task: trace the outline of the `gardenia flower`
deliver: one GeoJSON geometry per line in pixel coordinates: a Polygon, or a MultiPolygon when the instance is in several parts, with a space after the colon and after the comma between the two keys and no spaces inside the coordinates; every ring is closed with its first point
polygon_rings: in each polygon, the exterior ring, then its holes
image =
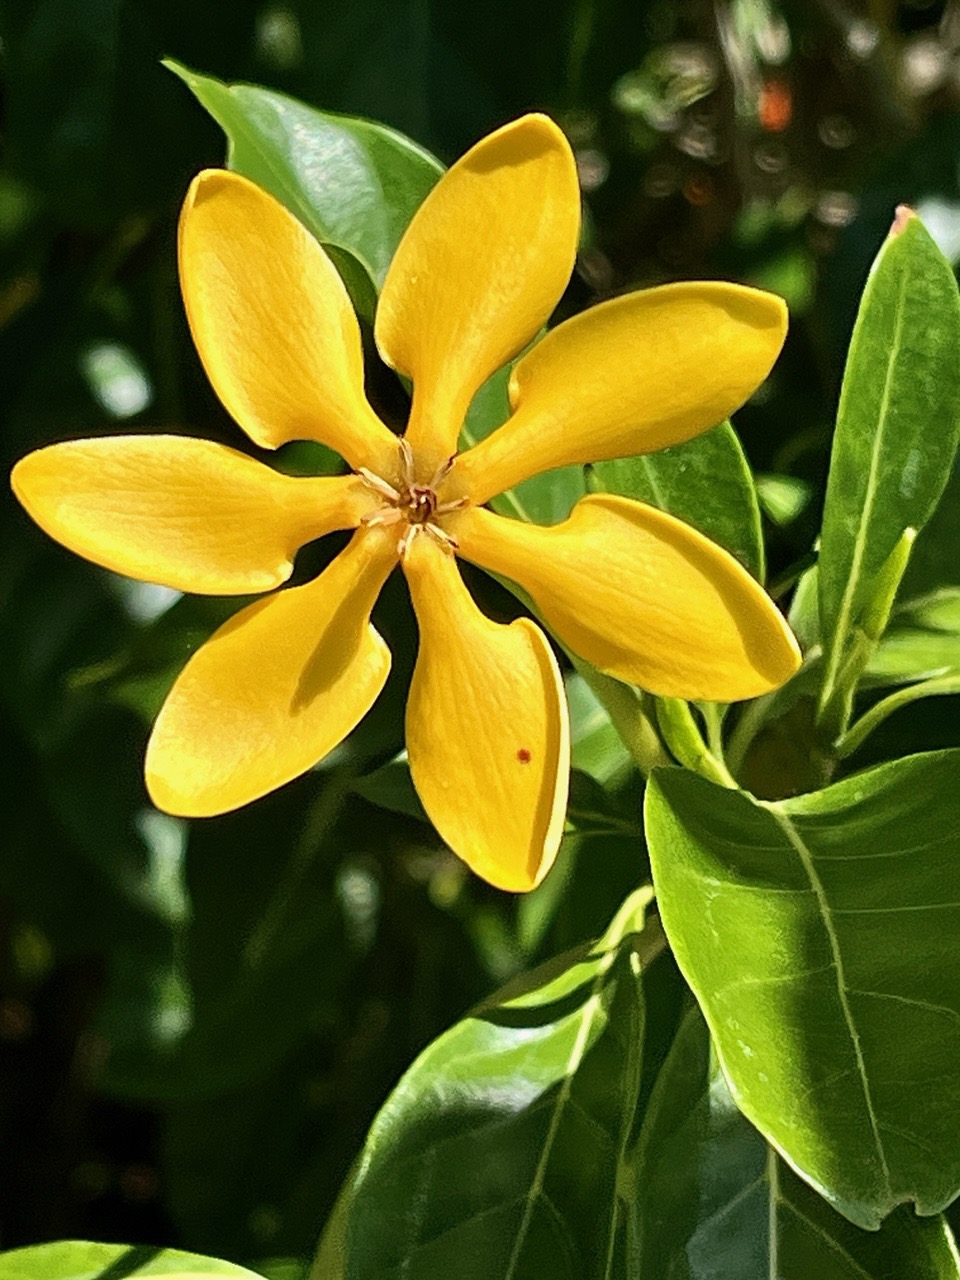
{"type": "Polygon", "coordinates": [[[579,231],[579,194],[573,155],[560,130],[544,116],[529,115],[484,138],[443,177],[415,215],[390,266],[376,315],[375,338],[383,360],[414,384],[410,422],[401,440],[378,419],[365,397],[360,332],[344,286],[323,248],[278,201],[235,172],[206,170],[191,184],[179,226],[179,266],[189,325],[206,371],[224,406],[257,446],[269,449],[298,438],[319,441],[343,455],[351,475],[290,478],[233,449],[199,439],[151,435],[71,441],[38,450],[15,467],[13,487],[28,512],[53,538],[110,570],[184,591],[219,594],[271,592],[289,577],[298,548],[334,530],[356,529],[346,547],[313,582],[267,595],[226,622],[188,661],[160,711],[146,754],[146,780],[156,806],[178,816],[214,815],[244,805],[312,768],[356,727],[385,686],[392,659],[369,617],[379,591],[398,562],[409,583],[421,637],[406,713],[407,750],[414,784],[438,832],[476,873],[505,890],[529,890],[547,874],[562,835],[569,773],[568,719],[557,662],[540,626],[526,618],[501,626],[480,613],[460,577],[457,555],[520,585],[560,643],[607,674],[665,696],[727,701],[759,695],[785,682],[799,664],[796,641],[763,590],[732,556],[674,517],[623,496],[587,495],[560,524],[543,528],[496,515],[483,504],[526,478],[549,469],[656,450],[688,439],[726,418],[767,376],[784,340],[786,308],[774,295],[722,283],[679,283],[615,298],[557,326],[520,358],[509,381],[511,416],[497,431],[461,455],[456,444],[467,409],[481,383],[526,347],[546,323],[572,272],[579,231]]]}

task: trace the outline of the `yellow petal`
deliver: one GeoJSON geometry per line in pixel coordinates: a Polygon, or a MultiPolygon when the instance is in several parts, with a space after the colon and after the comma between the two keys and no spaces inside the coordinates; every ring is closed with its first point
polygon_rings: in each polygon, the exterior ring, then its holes
{"type": "Polygon", "coordinates": [[[627,295],[591,308],[554,329],[515,366],[509,390],[514,416],[461,459],[458,467],[479,504],[526,478],[552,468],[650,452],[682,442],[716,425],[746,401],[767,376],[784,342],[787,324],[786,306],[778,296],[745,287],[717,282],[673,284],[627,295]]]}
{"type": "Polygon", "coordinates": [[[466,409],[479,386],[531,340],[555,307],[572,271],[579,230],[580,206],[576,170],[570,146],[557,126],[545,116],[527,115],[483,139],[447,172],[415,215],[402,240],[387,275],[376,318],[376,340],[385,360],[414,381],[414,402],[407,437],[430,470],[453,453],[466,409]]]}
{"type": "Polygon", "coordinates": [[[453,557],[425,535],[415,537],[403,562],[420,628],[420,645],[407,707],[407,745],[412,778],[429,816],[445,841],[477,874],[498,888],[525,892],[540,882],[552,865],[562,835],[569,776],[569,738],[567,713],[557,663],[546,639],[536,625],[525,619],[503,626],[488,620],[477,608],[464,585],[453,557]]]}
{"type": "Polygon", "coordinates": [[[305,586],[289,589],[247,607],[218,630],[189,661],[168,696],[154,728],[146,756],[146,781],[153,803],[169,813],[188,817],[207,816],[232,810],[267,793],[305,772],[338,745],[375,703],[390,670],[390,652],[369,621],[371,607],[396,558],[395,540],[381,531],[362,530],[319,577],[305,586]]]}
{"type": "Polygon", "coordinates": [[[734,558],[686,524],[665,513],[626,498],[594,494],[580,501],[565,522],[547,529],[499,517],[484,509],[467,509],[454,526],[461,553],[483,567],[511,578],[528,592],[548,627],[574,652],[608,674],[664,696],[723,701],[755,697],[781,685],[795,672],[800,660],[797,644],[781,615],[759,585],[734,558]]]}
{"type": "Polygon", "coordinates": [[[159,435],[86,439],[50,446],[26,456],[14,468],[11,479],[14,491],[30,515],[49,534],[79,554],[111,570],[133,577],[196,593],[241,594],[269,590],[289,577],[294,553],[305,541],[356,523],[370,504],[356,477],[297,479],[284,476],[236,451],[205,440],[159,435]]]}
{"type": "Polygon", "coordinates": [[[227,410],[256,443],[270,449],[292,439],[316,439],[341,453],[354,468],[362,465],[377,470],[395,463],[396,439],[372,412],[363,392],[363,365],[359,327],[343,283],[322,247],[285,207],[250,181],[228,171],[210,170],[199,174],[189,189],[180,219],[179,252],[181,285],[192,334],[210,381],[227,410]]]}

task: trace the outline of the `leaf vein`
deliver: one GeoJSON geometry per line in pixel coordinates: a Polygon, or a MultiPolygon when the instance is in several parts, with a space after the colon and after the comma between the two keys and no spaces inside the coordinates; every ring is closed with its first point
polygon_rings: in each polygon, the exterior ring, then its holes
{"type": "Polygon", "coordinates": [[[878,1116],[875,1109],[867,1073],[863,1049],[847,995],[846,978],[839,940],[833,921],[831,908],[823,885],[817,873],[814,854],[806,845],[799,831],[786,811],[776,804],[758,801],[759,805],[769,812],[796,853],[809,879],[816,896],[824,929],[826,933],[835,971],[838,1001],[851,1043],[875,1148],[888,1196],[892,1196],[891,1177],[880,1135],[878,1116]]]}

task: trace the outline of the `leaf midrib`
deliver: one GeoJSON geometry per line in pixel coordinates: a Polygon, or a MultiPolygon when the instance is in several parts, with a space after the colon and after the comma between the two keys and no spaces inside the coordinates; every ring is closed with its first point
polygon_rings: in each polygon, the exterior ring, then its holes
{"type": "Polygon", "coordinates": [[[529,1230],[536,1204],[542,1195],[546,1171],[562,1117],[571,1096],[574,1078],[582,1062],[596,1018],[602,1006],[602,991],[606,976],[619,953],[620,943],[615,941],[598,964],[589,996],[584,1004],[580,1027],[565,1065],[563,1080],[555,1100],[549,1127],[530,1187],[525,1198],[524,1211],[503,1280],[513,1280],[529,1230]]]}
{"type": "Polygon", "coordinates": [[[879,1130],[879,1123],[874,1104],[861,1043],[848,998],[848,988],[839,940],[834,924],[830,905],[822,882],[816,870],[813,852],[806,844],[789,815],[779,804],[756,800],[757,804],[771,815],[798,857],[817,900],[821,919],[827,937],[835,973],[838,999],[853,1051],[858,1075],[877,1156],[883,1176],[888,1199],[893,1200],[893,1192],[889,1169],[879,1130]]]}
{"type": "Polygon", "coordinates": [[[866,532],[872,520],[878,487],[880,453],[886,437],[894,373],[901,345],[905,310],[904,303],[907,280],[907,273],[902,271],[898,295],[895,330],[885,377],[878,418],[878,426],[874,438],[863,506],[849,572],[842,596],[826,671],[822,696],[825,700],[834,689],[842,654],[850,627],[853,599],[856,592],[866,544],[866,532]]]}

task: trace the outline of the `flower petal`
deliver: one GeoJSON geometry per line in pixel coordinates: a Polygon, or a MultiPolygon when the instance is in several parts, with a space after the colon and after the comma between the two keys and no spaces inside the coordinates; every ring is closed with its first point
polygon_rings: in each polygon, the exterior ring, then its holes
{"type": "Polygon", "coordinates": [[[372,706],[386,681],[391,662],[388,648],[369,622],[370,610],[396,559],[395,540],[381,531],[358,531],[347,547],[314,582],[273,595],[244,609],[222,627],[191,658],[171,690],[154,727],[146,755],[146,781],[152,799],[159,808],[178,816],[197,817],[227,812],[260,797],[305,772],[342,741],[372,706]]]}
{"type": "Polygon", "coordinates": [[[431,469],[454,452],[463,417],[478,386],[529,342],[555,308],[572,271],[579,231],[580,205],[576,169],[571,150],[560,129],[545,116],[527,115],[481,140],[443,176],[414,217],[399,246],[388,273],[376,317],[376,341],[385,360],[414,381],[414,403],[407,437],[431,469]]]}
{"type": "Polygon", "coordinates": [[[468,509],[456,520],[455,531],[462,555],[491,571],[508,576],[529,593],[542,617],[561,642],[602,671],[660,695],[728,702],[757,696],[783,684],[800,664],[798,647],[784,619],[756,581],[729,554],[677,518],[630,499],[595,494],[581,500],[565,522],[547,529],[506,519],[482,509],[468,509]]]}
{"type": "Polygon", "coordinates": [[[475,502],[482,503],[527,477],[552,468],[651,452],[686,440],[714,426],[743,404],[770,372],[786,335],[787,313],[782,299],[769,293],[721,282],[672,284],[631,294],[597,305],[555,328],[518,363],[511,377],[510,394],[513,416],[459,461],[475,502]]]}
{"type": "Polygon", "coordinates": [[[300,479],[283,476],[242,453],[208,441],[174,436],[151,435],[87,439],[58,444],[30,453],[15,466],[11,479],[15,494],[35,521],[52,537],[94,562],[128,576],[195,593],[222,594],[261,592],[279,585],[290,575],[294,552],[308,540],[356,523],[371,504],[355,476],[300,479]]]}
{"type": "Polygon", "coordinates": [[[396,439],[372,411],[364,395],[362,351],[358,324],[342,281],[322,247],[283,205],[247,179],[228,171],[210,170],[200,173],[190,187],[180,219],[179,248],[181,287],[194,341],[212,385],[229,413],[257,444],[270,449],[292,439],[316,439],[341,453],[353,467],[394,465],[396,439]]]}
{"type": "Polygon", "coordinates": [[[562,836],[569,776],[569,737],[567,711],[556,661],[544,634],[526,618],[505,626],[492,622],[477,609],[461,578],[454,558],[425,535],[415,537],[403,561],[420,627],[420,646],[407,706],[407,745],[412,778],[429,816],[446,842],[477,874],[498,888],[525,892],[540,882],[552,865],[562,836]]]}

